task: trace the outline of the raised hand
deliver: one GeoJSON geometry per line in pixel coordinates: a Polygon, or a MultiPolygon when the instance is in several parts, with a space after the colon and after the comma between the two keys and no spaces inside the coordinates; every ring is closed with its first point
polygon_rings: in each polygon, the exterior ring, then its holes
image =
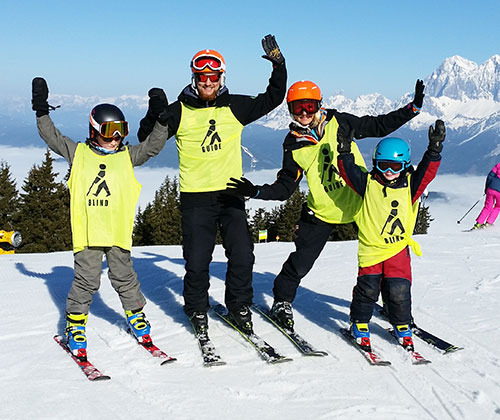
{"type": "Polygon", "coordinates": [[[428,132],[429,141],[428,150],[433,151],[437,153],[441,153],[443,147],[442,143],[445,139],[446,133],[445,125],[443,121],[438,119],[435,123],[435,128],[431,125],[428,132]]]}
{"type": "Polygon", "coordinates": [[[262,46],[266,54],[261,57],[270,61],[275,65],[280,65],[284,63],[284,58],[276,41],[274,35],[268,35],[265,36],[262,40],[262,46]]]}
{"type": "Polygon", "coordinates": [[[422,107],[423,103],[424,96],[425,96],[423,92],[424,92],[425,85],[424,85],[422,80],[418,79],[417,79],[415,87],[415,90],[413,102],[416,108],[420,109],[422,107]]]}
{"type": "Polygon", "coordinates": [[[40,77],[37,77],[32,80],[32,109],[36,112],[36,116],[39,117],[49,114],[49,105],[47,101],[49,92],[46,80],[40,77]]]}
{"type": "Polygon", "coordinates": [[[350,153],[351,151],[351,143],[354,136],[354,129],[350,129],[346,135],[347,131],[341,127],[340,126],[337,132],[337,150],[339,154],[346,153],[350,153]]]}
{"type": "Polygon", "coordinates": [[[166,125],[169,114],[168,111],[168,100],[166,95],[162,88],[151,88],[148,93],[149,98],[149,102],[148,104],[149,108],[148,112],[159,122],[163,125],[166,125]]]}

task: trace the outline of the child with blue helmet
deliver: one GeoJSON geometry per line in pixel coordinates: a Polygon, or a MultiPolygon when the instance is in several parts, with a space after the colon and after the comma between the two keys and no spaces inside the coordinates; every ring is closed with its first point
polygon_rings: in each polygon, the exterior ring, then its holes
{"type": "Polygon", "coordinates": [[[351,142],[355,133],[338,133],[338,167],[343,180],[362,198],[362,205],[355,217],[355,221],[359,228],[358,271],[357,283],[353,290],[353,296],[350,309],[351,333],[358,343],[367,350],[371,349],[370,335],[368,324],[381,290],[388,310],[389,319],[400,342],[405,348],[413,349],[412,333],[410,327],[411,319],[411,287],[412,279],[411,270],[410,247],[417,255],[421,255],[420,245],[411,238],[417,217],[419,198],[427,186],[436,175],[441,159],[442,143],[445,138],[445,126],[443,121],[437,120],[434,127],[429,126],[429,145],[416,169],[410,165],[411,157],[410,148],[407,142],[400,138],[392,137],[385,138],[378,143],[373,154],[373,169],[369,174],[354,163],[354,157],[351,151],[351,142]]]}

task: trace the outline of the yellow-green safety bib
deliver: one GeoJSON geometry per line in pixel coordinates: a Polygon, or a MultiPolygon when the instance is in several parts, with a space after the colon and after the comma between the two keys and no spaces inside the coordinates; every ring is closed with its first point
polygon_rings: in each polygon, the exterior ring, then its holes
{"type": "MultiPolygon", "coordinates": [[[[332,118],[326,125],[323,137],[317,144],[303,147],[292,152],[295,162],[304,170],[309,188],[309,193],[307,199],[307,205],[314,213],[316,217],[328,223],[336,224],[341,223],[349,223],[354,220],[354,216],[361,206],[361,197],[350,188],[340,176],[337,166],[337,133],[339,125],[336,119],[332,118]]],[[[364,160],[355,142],[352,142],[352,151],[356,165],[366,169],[364,160]]]]}
{"type": "Polygon", "coordinates": [[[218,107],[194,108],[181,103],[181,119],[176,135],[176,142],[179,158],[179,188],[181,192],[204,192],[222,190],[226,189],[226,185],[230,177],[238,178],[242,176],[241,134],[244,127],[236,118],[229,107],[218,107]]]}
{"type": "Polygon", "coordinates": [[[409,245],[416,255],[421,255],[420,245],[411,238],[418,213],[419,199],[412,205],[411,191],[410,186],[411,175],[408,175],[408,188],[389,188],[382,185],[369,175],[362,205],[355,219],[359,229],[358,238],[359,238],[358,261],[360,267],[368,267],[384,261],[397,254],[409,245]]]}
{"type": "Polygon", "coordinates": [[[135,178],[132,164],[128,150],[110,155],[99,155],[95,153],[84,143],[79,143],[76,150],[68,183],[71,197],[70,206],[74,253],[78,252],[89,246],[97,246],[106,247],[117,246],[127,250],[131,250],[135,210],[142,186],[135,178]]]}

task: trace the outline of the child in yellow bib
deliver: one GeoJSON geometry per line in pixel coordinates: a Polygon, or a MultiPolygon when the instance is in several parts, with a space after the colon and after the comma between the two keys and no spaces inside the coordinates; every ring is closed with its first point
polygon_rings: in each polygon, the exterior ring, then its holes
{"type": "Polygon", "coordinates": [[[359,229],[358,270],[357,283],[354,288],[350,311],[351,333],[361,347],[368,350],[371,348],[368,324],[381,291],[388,311],[389,319],[400,342],[406,348],[413,348],[411,328],[411,270],[410,247],[417,255],[421,255],[420,246],[411,238],[417,217],[419,199],[427,186],[436,175],[441,159],[442,142],[445,138],[445,126],[441,120],[436,120],[435,127],[429,126],[429,146],[416,170],[410,164],[410,148],[404,140],[394,137],[385,138],[378,143],[373,154],[373,170],[368,174],[355,164],[351,148],[351,143],[354,133],[338,133],[338,168],[343,179],[362,199],[361,208],[354,217],[359,229]]]}
{"type": "MultiPolygon", "coordinates": [[[[168,137],[166,122],[166,112],[159,115],[151,135],[141,145],[129,146],[122,142],[128,133],[128,124],[121,110],[113,104],[99,104],[90,111],[89,137],[85,143],[77,143],[60,133],[49,117],[48,88],[45,79],[35,78],[32,84],[32,99],[33,109],[36,113],[39,133],[51,150],[65,158],[72,167],[68,182],[74,257],[74,280],[67,299],[66,308],[67,327],[65,331],[68,349],[81,361],[85,361],[87,356],[86,324],[90,305],[94,294],[99,289],[103,258],[105,254],[108,266],[108,276],[121,301],[130,331],[143,346],[151,347],[150,326],[142,310],[146,302],[131,261],[132,232],[136,207],[141,187],[134,175],[133,167],[142,164],[160,152],[168,137]]],[[[150,91],[150,105],[166,110],[168,103],[164,92],[157,89],[150,91]]]]}

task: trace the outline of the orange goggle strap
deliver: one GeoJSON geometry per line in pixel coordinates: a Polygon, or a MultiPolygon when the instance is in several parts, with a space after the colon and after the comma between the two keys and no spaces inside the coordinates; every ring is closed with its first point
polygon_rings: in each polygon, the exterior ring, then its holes
{"type": "Polygon", "coordinates": [[[100,124],[90,115],[90,122],[92,126],[102,137],[107,138],[112,138],[117,134],[123,138],[127,136],[129,132],[128,129],[128,121],[107,121],[100,124]]]}

